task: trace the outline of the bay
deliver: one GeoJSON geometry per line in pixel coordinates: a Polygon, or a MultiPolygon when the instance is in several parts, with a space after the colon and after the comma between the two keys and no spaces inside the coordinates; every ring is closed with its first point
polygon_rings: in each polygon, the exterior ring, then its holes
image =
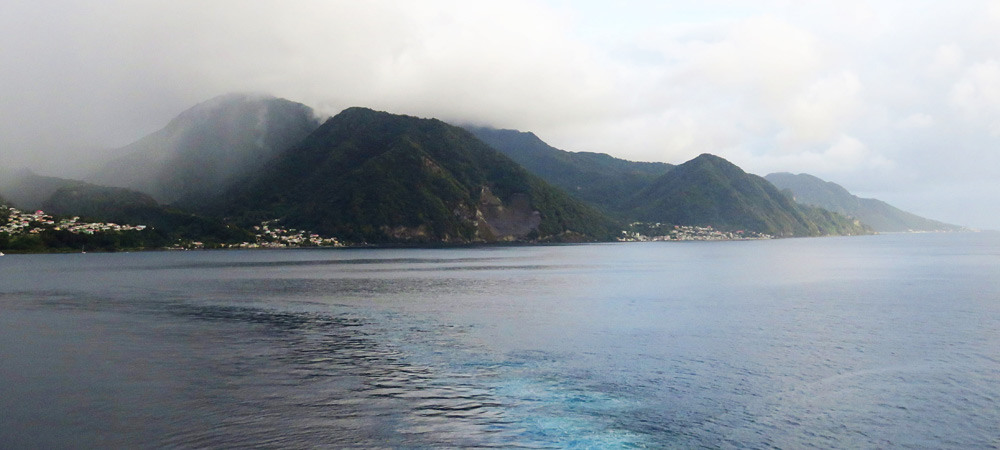
{"type": "Polygon", "coordinates": [[[4,448],[908,448],[998,448],[1000,440],[1000,236],[991,233],[890,235],[761,241],[604,244],[528,247],[177,252],[4,256],[0,258],[0,438],[4,448]]]}

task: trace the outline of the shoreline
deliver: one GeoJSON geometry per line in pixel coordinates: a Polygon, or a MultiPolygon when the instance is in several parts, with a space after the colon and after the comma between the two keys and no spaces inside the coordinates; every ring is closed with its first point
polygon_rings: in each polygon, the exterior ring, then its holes
{"type": "Polygon", "coordinates": [[[885,235],[930,234],[996,234],[1000,231],[988,230],[966,229],[957,231],[944,230],[937,231],[876,232],[871,234],[859,235],[790,236],[786,237],[748,238],[663,239],[651,238],[644,240],[628,240],[620,238],[615,240],[568,242],[488,242],[466,243],[405,243],[363,244],[328,246],[249,247],[175,248],[129,248],[110,250],[97,249],[90,251],[63,249],[52,249],[48,251],[24,251],[0,249],[0,256],[60,254],[93,254],[148,252],[233,251],[268,251],[291,250],[346,250],[369,249],[459,249],[521,247],[535,247],[598,244],[617,244],[667,242],[739,242],[840,237],[855,237],[885,235]]]}

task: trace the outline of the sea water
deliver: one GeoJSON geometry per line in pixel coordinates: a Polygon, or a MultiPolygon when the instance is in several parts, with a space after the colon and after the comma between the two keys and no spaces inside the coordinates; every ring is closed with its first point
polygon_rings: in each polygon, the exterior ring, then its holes
{"type": "Polygon", "coordinates": [[[968,233],[724,242],[638,243],[449,249],[365,249],[16,255],[0,256],[0,447],[7,448],[749,448],[838,448],[971,449],[1000,447],[1000,236],[968,233]]]}

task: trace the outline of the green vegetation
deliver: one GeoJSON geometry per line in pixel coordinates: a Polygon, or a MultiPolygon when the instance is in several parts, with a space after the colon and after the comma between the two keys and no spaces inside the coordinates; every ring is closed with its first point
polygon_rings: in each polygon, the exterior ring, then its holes
{"type": "Polygon", "coordinates": [[[62,230],[45,229],[36,234],[12,235],[5,233],[0,233],[0,250],[9,253],[77,252],[82,251],[114,251],[135,250],[151,248],[161,248],[177,244],[150,230],[117,232],[113,231],[90,234],[77,234],[62,230]]]}
{"type": "Polygon", "coordinates": [[[15,211],[6,206],[0,207],[0,250],[12,253],[22,252],[26,253],[74,251],[112,251],[175,247],[211,248],[255,240],[254,236],[243,229],[217,221],[162,207],[147,195],[121,188],[111,188],[80,183],[71,186],[60,188],[43,205],[54,215],[40,215],[33,212],[17,212],[16,225],[11,223],[15,211]]]}
{"type": "Polygon", "coordinates": [[[570,194],[625,222],[661,223],[665,226],[711,226],[723,231],[745,230],[778,236],[810,236],[832,234],[864,234],[872,230],[842,216],[800,205],[783,195],[764,179],[744,172],[736,166],[721,158],[706,154],[679,166],[657,163],[644,163],[621,160],[604,154],[567,152],[548,146],[533,134],[509,130],[469,127],[470,131],[547,181],[564,189],[570,194]]]}
{"type": "Polygon", "coordinates": [[[884,232],[919,231],[959,231],[961,227],[924,218],[898,209],[884,202],[874,199],[858,198],[839,185],[807,174],[773,173],[764,177],[781,190],[788,190],[797,202],[821,208],[854,218],[872,227],[875,231],[884,232]]]}
{"type": "Polygon", "coordinates": [[[308,229],[348,241],[376,243],[401,242],[419,243],[450,242],[455,243],[502,240],[610,239],[615,233],[615,224],[589,207],[556,190],[465,131],[437,120],[395,115],[362,108],[350,108],[328,121],[302,142],[284,153],[257,176],[241,183],[214,201],[187,203],[195,210],[249,224],[276,218],[293,227],[308,229]],[[528,198],[527,214],[518,220],[514,199],[519,196],[528,198]],[[503,219],[491,220],[487,206],[496,197],[503,219]],[[528,233],[507,234],[496,231],[500,225],[532,229],[528,233]],[[533,227],[527,224],[532,209],[540,212],[540,223],[533,227]]]}
{"type": "Polygon", "coordinates": [[[51,213],[65,215],[72,215],[121,223],[131,223],[135,217],[130,217],[127,211],[134,209],[142,209],[159,208],[158,203],[149,195],[123,188],[106,187],[87,184],[79,184],[74,186],[69,186],[58,189],[42,204],[42,209],[51,213]]]}
{"type": "Polygon", "coordinates": [[[241,228],[160,205],[148,195],[126,189],[83,184],[78,186],[61,188],[44,204],[45,210],[57,215],[68,216],[80,216],[84,221],[106,222],[147,226],[150,232],[143,236],[154,246],[168,246],[180,241],[202,241],[206,247],[250,241],[254,240],[252,234],[241,228]]]}
{"type": "Polygon", "coordinates": [[[470,126],[465,128],[487,144],[500,151],[534,174],[604,212],[625,220],[629,215],[623,204],[622,200],[631,196],[671,170],[674,166],[664,163],[636,162],[615,158],[607,154],[586,152],[568,152],[551,147],[532,133],[470,126]]]}
{"type": "Polygon", "coordinates": [[[0,249],[20,251],[71,250],[85,246],[94,250],[171,247],[181,243],[208,248],[237,244],[248,247],[333,243],[382,243],[564,242],[610,240],[626,235],[708,239],[870,233],[857,219],[816,207],[800,205],[763,178],[748,174],[726,160],[706,154],[678,166],[628,161],[597,153],[575,153],[552,148],[530,133],[470,127],[466,130],[440,122],[352,107],[318,126],[308,107],[282,99],[229,95],[207,101],[181,114],[163,129],[121,150],[128,155],[109,164],[99,178],[113,185],[138,187],[147,193],[37,175],[29,172],[0,173],[0,191],[17,206],[82,220],[62,222],[19,216],[17,226],[0,235],[0,249]],[[170,206],[161,205],[156,198],[172,201],[170,206]],[[257,236],[245,230],[256,226],[257,236]]]}
{"type": "Polygon", "coordinates": [[[86,233],[80,232],[82,228],[95,227],[99,224],[89,224],[77,223],[72,219],[61,218],[33,212],[27,213],[8,207],[5,200],[0,199],[0,250],[13,253],[29,253],[60,251],[80,251],[84,249],[112,251],[126,249],[135,249],[169,245],[162,236],[150,230],[140,230],[133,227],[120,227],[96,232],[88,228],[86,233]],[[71,222],[78,229],[72,230],[66,224],[71,222]]]}
{"type": "Polygon", "coordinates": [[[717,156],[705,154],[677,167],[631,198],[628,204],[637,220],[648,222],[660,222],[681,225],[709,225],[724,231],[747,230],[778,236],[813,236],[829,234],[865,234],[871,231],[840,216],[802,208],[761,177],[746,173],[738,167],[717,156]]]}

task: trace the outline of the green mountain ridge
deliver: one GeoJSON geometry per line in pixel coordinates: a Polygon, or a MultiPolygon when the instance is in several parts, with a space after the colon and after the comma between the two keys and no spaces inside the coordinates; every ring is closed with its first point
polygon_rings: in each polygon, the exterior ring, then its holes
{"type": "Polygon", "coordinates": [[[580,199],[606,212],[619,217],[627,216],[627,212],[622,209],[622,199],[632,195],[647,186],[656,179],[671,170],[674,166],[666,163],[629,161],[601,153],[564,151],[550,146],[532,133],[513,130],[466,126],[465,128],[485,143],[502,152],[534,174],[580,199]]]}
{"type": "Polygon", "coordinates": [[[424,119],[353,107],[317,125],[309,107],[273,97],[232,94],[211,99],[185,111],[167,126],[127,147],[132,155],[108,163],[106,175],[113,174],[119,185],[136,185],[140,188],[115,188],[31,174],[14,177],[0,175],[0,192],[16,204],[26,198],[34,208],[116,222],[149,224],[179,237],[197,239],[200,233],[217,242],[252,241],[241,228],[279,219],[281,228],[304,230],[354,243],[391,244],[467,243],[512,241],[531,242],[614,240],[627,223],[640,222],[663,225],[710,226],[722,231],[749,231],[782,237],[871,233],[870,229],[836,212],[799,204],[769,182],[718,157],[706,153],[681,165],[629,161],[601,153],[571,152],[553,148],[532,133],[476,127],[458,128],[435,119],[424,119]]]}
{"type": "Polygon", "coordinates": [[[589,240],[609,239],[615,235],[616,225],[598,212],[542,181],[468,132],[435,119],[423,119],[351,107],[325,122],[303,141],[278,155],[267,167],[209,202],[190,198],[180,202],[206,214],[228,217],[244,224],[280,218],[286,226],[306,229],[355,242],[386,243],[459,243],[504,241],[589,240]]]}
{"type": "Polygon", "coordinates": [[[737,166],[720,157],[709,154],[704,154],[676,167],[631,198],[628,203],[636,220],[684,225],[710,226],[729,231],[744,229],[783,237],[798,236],[814,236],[832,234],[868,234],[870,230],[841,216],[824,211],[801,207],[763,178],[745,172],[737,166]]]}
{"type": "Polygon", "coordinates": [[[560,150],[548,145],[532,133],[470,126],[466,128],[537,175],[584,201],[623,221],[637,221],[706,226],[731,231],[742,229],[780,236],[810,236],[830,234],[864,234],[872,231],[840,215],[817,208],[796,204],[760,177],[748,174],[722,158],[707,154],[678,166],[662,163],[633,162],[598,153],[579,153],[560,150]]]}
{"type": "Polygon", "coordinates": [[[778,188],[789,190],[798,202],[822,208],[858,219],[879,232],[927,231],[959,231],[962,227],[924,218],[894,207],[880,200],[857,197],[838,184],[825,181],[809,174],[773,173],[764,177],[778,188]]]}

